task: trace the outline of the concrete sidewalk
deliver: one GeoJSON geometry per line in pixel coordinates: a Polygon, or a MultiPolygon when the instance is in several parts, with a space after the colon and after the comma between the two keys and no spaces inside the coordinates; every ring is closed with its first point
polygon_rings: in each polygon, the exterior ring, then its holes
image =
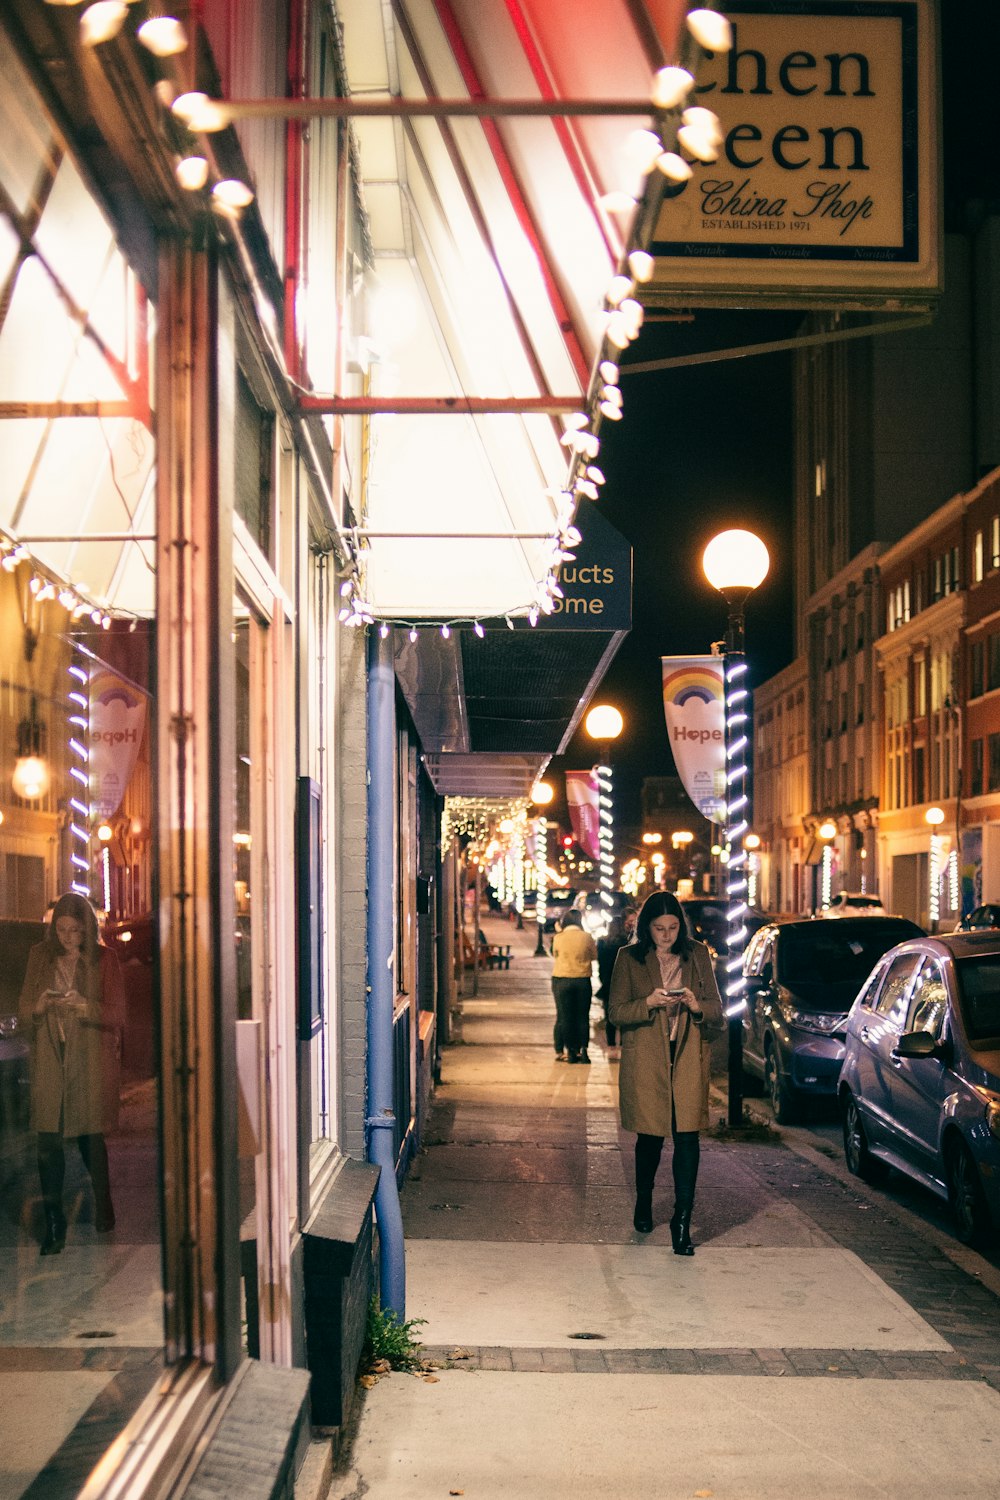
{"type": "Polygon", "coordinates": [[[959,1265],[925,1226],[889,1210],[874,1192],[825,1170],[820,1154],[772,1140],[732,1141],[704,1135],[692,1260],[672,1256],[666,1224],[673,1203],[667,1150],[654,1197],[654,1234],[640,1237],[632,1230],[632,1141],[617,1128],[615,1063],[608,1060],[596,1001],[589,1069],[553,1062],[550,960],[532,957],[534,938],[494,919],[486,935],[516,945],[511,970],[480,975],[478,996],[462,1000],[462,1042],[447,1050],[426,1145],[404,1190],[409,1317],[424,1317],[424,1352],[444,1365],[431,1380],[396,1373],[362,1394],[330,1493],[331,1499],[427,1500],[431,1497],[712,1497],[716,1500],[796,1498],[1000,1496],[1000,1301],[976,1276],[978,1258],[963,1251],[959,1265]]]}

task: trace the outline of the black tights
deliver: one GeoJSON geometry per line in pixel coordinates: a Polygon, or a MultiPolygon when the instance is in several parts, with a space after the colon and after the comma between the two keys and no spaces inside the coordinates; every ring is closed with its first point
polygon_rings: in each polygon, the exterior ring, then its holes
{"type": "MultiPolygon", "coordinates": [[[[672,1134],[673,1149],[672,1168],[675,1191],[675,1211],[689,1210],[693,1207],[700,1154],[699,1134],[697,1130],[682,1132],[674,1130],[672,1134]]],[[[635,1172],[637,1200],[647,1207],[651,1202],[654,1181],[661,1157],[665,1137],[656,1135],[638,1134],[635,1148],[635,1172]]]]}
{"type": "MultiPolygon", "coordinates": [[[[39,1132],[37,1139],[37,1159],[44,1206],[61,1214],[65,1168],[64,1137],[58,1133],[39,1132]]],[[[88,1134],[77,1137],[80,1154],[92,1180],[95,1198],[99,1210],[110,1210],[110,1186],[108,1152],[103,1134],[88,1134]]]]}

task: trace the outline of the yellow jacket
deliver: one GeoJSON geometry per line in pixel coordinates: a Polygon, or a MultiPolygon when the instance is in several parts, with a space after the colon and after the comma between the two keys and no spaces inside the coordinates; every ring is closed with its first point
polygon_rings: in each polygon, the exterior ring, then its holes
{"type": "Polygon", "coordinates": [[[556,933],[553,942],[554,963],[552,977],[581,978],[590,978],[592,964],[597,958],[596,944],[592,936],[581,928],[572,925],[556,933]]]}

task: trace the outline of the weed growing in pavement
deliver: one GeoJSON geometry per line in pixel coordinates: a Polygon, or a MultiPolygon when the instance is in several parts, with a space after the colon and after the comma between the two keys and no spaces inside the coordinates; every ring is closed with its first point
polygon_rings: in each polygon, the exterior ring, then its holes
{"type": "Polygon", "coordinates": [[[391,1308],[384,1310],[379,1307],[377,1298],[373,1296],[369,1304],[361,1366],[367,1370],[383,1374],[387,1369],[409,1371],[420,1367],[420,1345],[413,1335],[413,1330],[427,1321],[419,1318],[400,1322],[391,1308]]]}
{"type": "Polygon", "coordinates": [[[778,1137],[770,1120],[752,1114],[744,1107],[741,1125],[732,1128],[726,1117],[720,1117],[716,1125],[710,1129],[709,1134],[714,1140],[734,1142],[740,1141],[753,1142],[776,1142],[778,1137]]]}

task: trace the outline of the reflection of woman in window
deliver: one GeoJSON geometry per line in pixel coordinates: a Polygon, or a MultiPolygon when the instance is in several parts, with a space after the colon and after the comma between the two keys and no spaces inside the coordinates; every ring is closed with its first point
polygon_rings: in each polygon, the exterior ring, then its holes
{"type": "Polygon", "coordinates": [[[118,1115],[124,988],[116,956],[99,943],[96,916],[88,900],[70,892],[56,902],[48,937],[31,950],[20,1002],[21,1027],[31,1040],[31,1127],[37,1131],[37,1153],[44,1212],[43,1256],[60,1252],[65,1242],[67,1228],[62,1199],[65,1170],[64,1139],[75,1138],[92,1181],[95,1200],[94,1228],[101,1233],[114,1229],[115,1217],[111,1196],[105,1131],[114,1128],[118,1115]]]}

